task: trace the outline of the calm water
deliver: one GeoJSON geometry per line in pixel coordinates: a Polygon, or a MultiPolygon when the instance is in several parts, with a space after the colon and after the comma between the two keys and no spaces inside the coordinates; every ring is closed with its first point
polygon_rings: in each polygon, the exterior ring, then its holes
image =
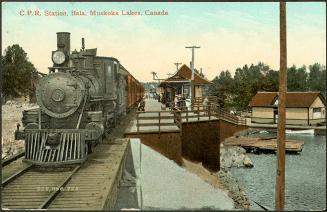
{"type": "MultiPolygon", "coordinates": [[[[313,210],[321,210],[326,208],[326,137],[301,134],[295,135],[287,135],[287,139],[305,140],[303,151],[299,154],[286,154],[286,174],[285,197],[285,210],[300,210],[304,211],[313,210]]],[[[241,184],[246,191],[250,199],[270,208],[274,210],[275,204],[275,192],[276,170],[276,154],[254,154],[250,153],[248,154],[254,164],[254,167],[249,169],[241,168],[232,168],[231,171],[241,184]]],[[[261,210],[255,203],[251,202],[252,206],[252,210],[261,210]]],[[[277,134],[269,133],[264,136],[273,136],[277,134]]]]}

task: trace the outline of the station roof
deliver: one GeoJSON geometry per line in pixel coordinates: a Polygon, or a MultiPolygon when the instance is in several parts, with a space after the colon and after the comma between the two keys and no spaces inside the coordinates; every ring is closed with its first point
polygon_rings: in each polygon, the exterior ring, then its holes
{"type": "MultiPolygon", "coordinates": [[[[176,83],[189,82],[192,76],[192,71],[189,67],[184,64],[184,65],[180,67],[178,71],[171,77],[170,77],[161,83],[160,85],[172,83],[176,83]]],[[[194,80],[191,82],[196,85],[206,84],[210,84],[211,82],[201,76],[196,72],[194,72],[194,80]]]]}
{"type": "MultiPolygon", "coordinates": [[[[312,92],[287,92],[286,95],[286,107],[290,107],[295,108],[297,107],[302,108],[306,107],[304,108],[310,107],[315,100],[319,97],[325,106],[326,106],[326,102],[324,98],[320,93],[319,91],[314,91],[312,92]]],[[[274,104],[278,97],[278,92],[258,92],[251,100],[249,104],[250,107],[269,107],[274,106],[274,104]]]]}

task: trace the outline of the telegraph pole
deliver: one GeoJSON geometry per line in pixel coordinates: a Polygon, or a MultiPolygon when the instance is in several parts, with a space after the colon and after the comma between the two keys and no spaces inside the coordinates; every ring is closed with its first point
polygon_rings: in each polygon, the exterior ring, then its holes
{"type": "Polygon", "coordinates": [[[181,63],[175,62],[177,63],[174,63],[176,67],[176,72],[173,74],[169,73],[167,74],[168,76],[169,77],[177,73],[179,69],[178,68],[180,64],[183,64],[181,63]]]}
{"type": "Polygon", "coordinates": [[[277,152],[277,164],[276,177],[275,200],[275,210],[280,211],[284,210],[285,200],[285,122],[286,116],[285,112],[286,92],[287,74],[286,76],[287,64],[287,53],[286,30],[286,5],[285,0],[281,0],[280,3],[280,62],[279,85],[278,108],[278,122],[277,143],[278,147],[277,152]]]}
{"type": "Polygon", "coordinates": [[[177,66],[176,67],[177,72],[179,69],[178,68],[180,64],[183,64],[181,63],[175,62],[177,63],[173,63],[177,66]]]}
{"type": "Polygon", "coordinates": [[[192,76],[190,82],[190,99],[192,105],[192,97],[193,91],[192,80],[194,80],[194,49],[197,48],[201,48],[197,46],[189,46],[184,48],[191,48],[192,50],[192,60],[191,64],[192,76]]]}
{"type": "Polygon", "coordinates": [[[156,72],[151,72],[151,73],[153,76],[153,80],[158,80],[158,81],[160,85],[160,81],[162,80],[166,80],[164,79],[159,79],[159,77],[158,77],[156,72]]]}

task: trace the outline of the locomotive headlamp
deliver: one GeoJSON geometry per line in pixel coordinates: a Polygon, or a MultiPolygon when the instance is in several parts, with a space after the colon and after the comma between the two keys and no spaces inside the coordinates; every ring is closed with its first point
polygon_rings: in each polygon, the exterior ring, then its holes
{"type": "Polygon", "coordinates": [[[66,59],[66,56],[64,52],[60,51],[55,51],[52,56],[52,59],[55,64],[60,65],[64,63],[66,59]]]}

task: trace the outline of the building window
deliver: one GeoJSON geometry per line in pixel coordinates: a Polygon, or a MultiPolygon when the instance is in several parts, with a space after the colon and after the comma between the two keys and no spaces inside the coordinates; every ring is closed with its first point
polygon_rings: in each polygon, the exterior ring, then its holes
{"type": "Polygon", "coordinates": [[[118,64],[115,63],[114,68],[114,73],[117,74],[118,70],[118,64]]]}
{"type": "Polygon", "coordinates": [[[321,112],[321,108],[313,108],[313,113],[317,112],[321,112]]]}
{"type": "Polygon", "coordinates": [[[189,98],[189,95],[190,91],[189,93],[190,86],[185,85],[187,86],[185,86],[184,84],[183,89],[183,94],[185,98],[189,98]]]}
{"type": "Polygon", "coordinates": [[[321,118],[322,116],[321,112],[321,108],[313,108],[313,119],[317,118],[321,118]]]}
{"type": "Polygon", "coordinates": [[[111,81],[112,78],[112,70],[110,64],[107,69],[108,77],[111,81]]]}

